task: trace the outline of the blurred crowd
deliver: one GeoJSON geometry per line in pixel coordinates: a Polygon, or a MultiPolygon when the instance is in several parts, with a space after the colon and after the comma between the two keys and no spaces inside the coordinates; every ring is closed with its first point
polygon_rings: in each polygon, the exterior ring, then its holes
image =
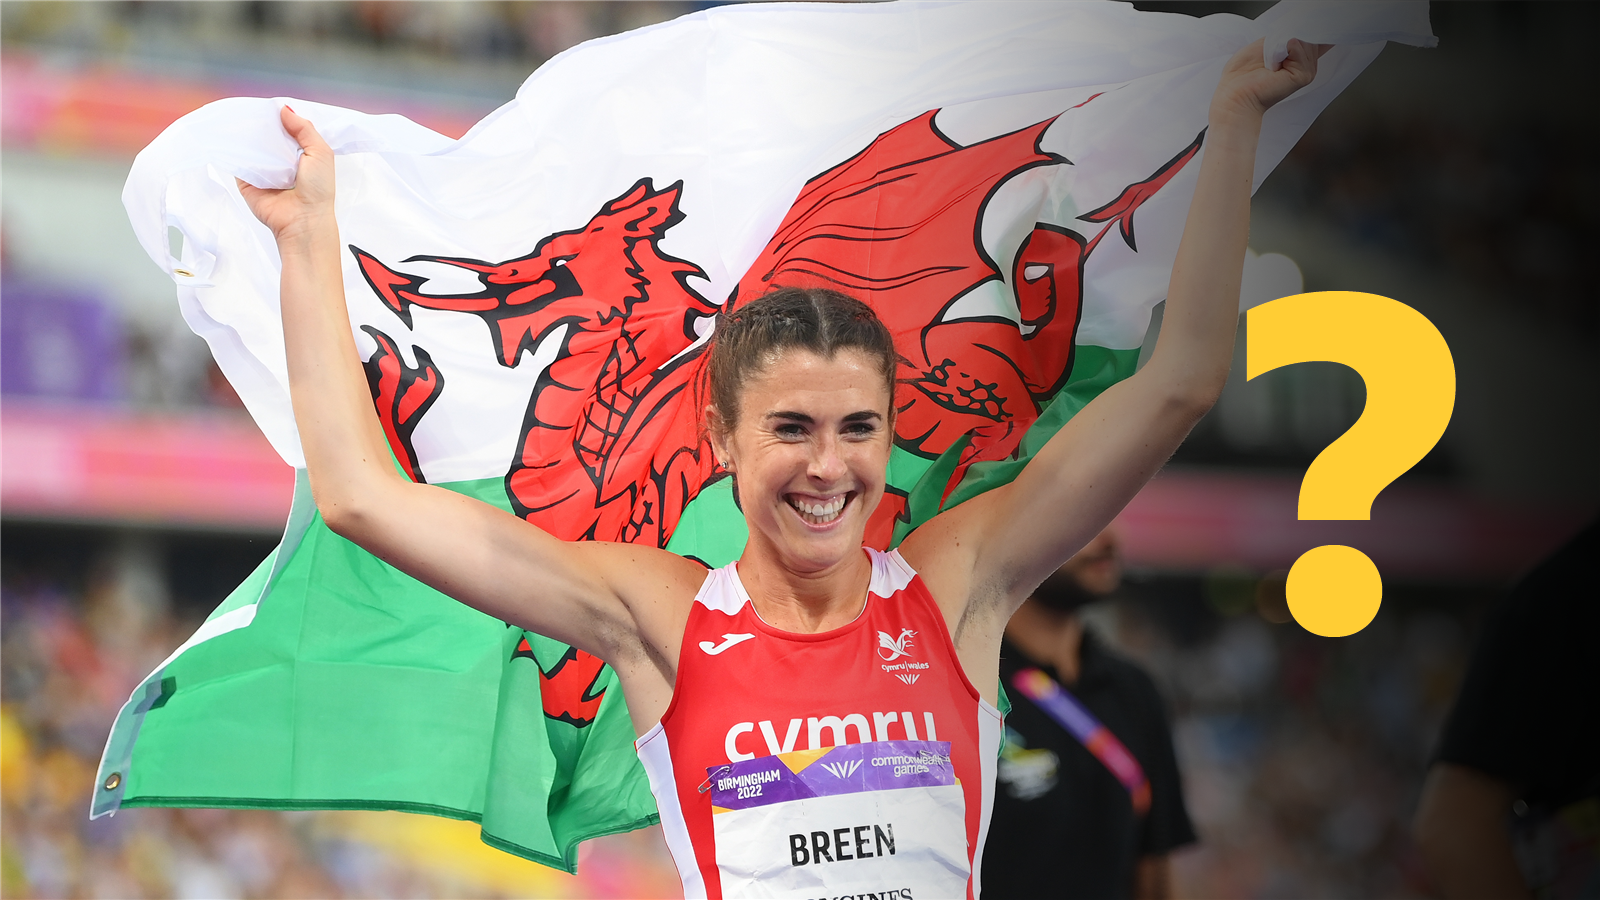
{"type": "Polygon", "coordinates": [[[1091,626],[1152,673],[1173,709],[1175,739],[1189,810],[1201,842],[1172,856],[1178,897],[1398,897],[1426,895],[1427,886],[1407,833],[1423,775],[1470,650],[1471,611],[1481,606],[1471,597],[1407,598],[1405,590],[1390,590],[1376,619],[1360,633],[1339,640],[1315,637],[1289,621],[1281,574],[1259,579],[1222,571],[1200,583],[1169,581],[1132,583],[1121,601],[1090,610],[1091,626]]]}
{"type": "Polygon", "coordinates": [[[584,40],[659,22],[718,3],[675,0],[641,0],[629,3],[516,0],[509,2],[387,2],[383,0],[344,0],[340,2],[294,3],[249,0],[229,3],[142,2],[72,4],[20,3],[6,21],[10,39],[100,52],[156,43],[212,43],[213,49],[231,42],[337,47],[343,53],[362,46],[394,55],[422,56],[467,63],[506,61],[532,66],[584,40]]]}
{"type": "Polygon", "coordinates": [[[1592,336],[1600,329],[1600,292],[1581,264],[1583,246],[1592,246],[1600,234],[1600,184],[1589,145],[1548,119],[1531,113],[1524,122],[1503,117],[1470,123],[1443,116],[1385,113],[1369,109],[1359,116],[1320,118],[1263,187],[1263,198],[1332,221],[1361,242],[1449,272],[1497,297],[1592,336]]]}
{"type": "Polygon", "coordinates": [[[206,345],[175,317],[160,326],[125,317],[118,308],[90,288],[8,276],[0,289],[0,388],[7,395],[60,400],[82,400],[123,404],[141,408],[241,407],[240,399],[214,362],[206,345]]]}

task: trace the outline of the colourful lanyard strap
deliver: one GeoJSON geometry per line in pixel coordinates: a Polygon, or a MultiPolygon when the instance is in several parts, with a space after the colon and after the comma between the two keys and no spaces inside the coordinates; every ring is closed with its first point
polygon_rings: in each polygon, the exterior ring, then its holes
{"type": "Polygon", "coordinates": [[[1053,679],[1038,668],[1027,668],[1014,673],[1012,685],[1069,732],[1115,776],[1128,791],[1135,813],[1142,816],[1148,811],[1151,800],[1150,784],[1137,760],[1119,739],[1073,696],[1053,679]]]}

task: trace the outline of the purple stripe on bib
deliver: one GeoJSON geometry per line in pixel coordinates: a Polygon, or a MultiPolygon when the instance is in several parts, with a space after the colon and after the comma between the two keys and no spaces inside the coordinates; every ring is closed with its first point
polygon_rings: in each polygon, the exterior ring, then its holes
{"type": "Polygon", "coordinates": [[[810,753],[802,752],[755,758],[707,768],[712,794],[712,806],[724,809],[745,809],[786,801],[842,794],[957,784],[950,757],[950,741],[883,741],[836,746],[808,764],[810,753]]]}

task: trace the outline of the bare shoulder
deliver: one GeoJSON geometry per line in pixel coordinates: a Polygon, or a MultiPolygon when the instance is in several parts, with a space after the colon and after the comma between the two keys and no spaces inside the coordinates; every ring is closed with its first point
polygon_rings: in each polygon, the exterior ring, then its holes
{"type": "Polygon", "coordinates": [[[954,635],[964,619],[971,615],[974,604],[983,605],[994,588],[980,566],[984,555],[984,541],[993,531],[991,520],[1000,512],[1009,485],[982,494],[934,517],[908,536],[899,548],[902,556],[922,577],[946,618],[954,635]]]}

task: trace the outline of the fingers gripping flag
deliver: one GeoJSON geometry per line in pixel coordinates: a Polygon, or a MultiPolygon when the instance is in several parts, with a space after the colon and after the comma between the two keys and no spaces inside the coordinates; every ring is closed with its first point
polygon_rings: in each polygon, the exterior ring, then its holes
{"type": "MultiPolygon", "coordinates": [[[[407,121],[293,100],[335,148],[349,321],[395,462],[411,477],[492,502],[564,539],[648,542],[717,566],[738,556],[746,535],[729,486],[700,437],[694,385],[715,315],[781,285],[827,285],[867,299],[894,331],[902,358],[889,492],[869,527],[868,542],[887,547],[938,511],[1005,481],[1091,397],[1132,371],[1153,305],[1162,300],[1205,143],[1207,105],[1226,59],[1259,37],[1270,60],[1291,37],[1340,45],[1323,57],[1317,81],[1267,114],[1254,179],[1259,185],[1320,110],[1375,57],[1383,41],[1431,42],[1424,5],[1277,6],[1256,20],[1141,13],[1117,4],[893,4],[728,6],[575,48],[539,69],[512,100],[456,142],[407,121]]],[[[417,583],[328,531],[315,513],[302,467],[283,543],[132,696],[115,723],[99,773],[92,814],[138,805],[401,809],[480,821],[489,844],[571,871],[580,839],[649,824],[656,816],[615,675],[591,655],[491,619],[417,583]]],[[[291,185],[298,149],[277,124],[278,100],[229,99],[184,116],[138,156],[123,196],[140,241],[176,282],[179,306],[287,464],[304,467],[289,399],[278,304],[276,247],[237,194],[234,177],[271,188],[291,185]],[[181,259],[167,251],[169,225],[184,233],[181,259]]]]}

